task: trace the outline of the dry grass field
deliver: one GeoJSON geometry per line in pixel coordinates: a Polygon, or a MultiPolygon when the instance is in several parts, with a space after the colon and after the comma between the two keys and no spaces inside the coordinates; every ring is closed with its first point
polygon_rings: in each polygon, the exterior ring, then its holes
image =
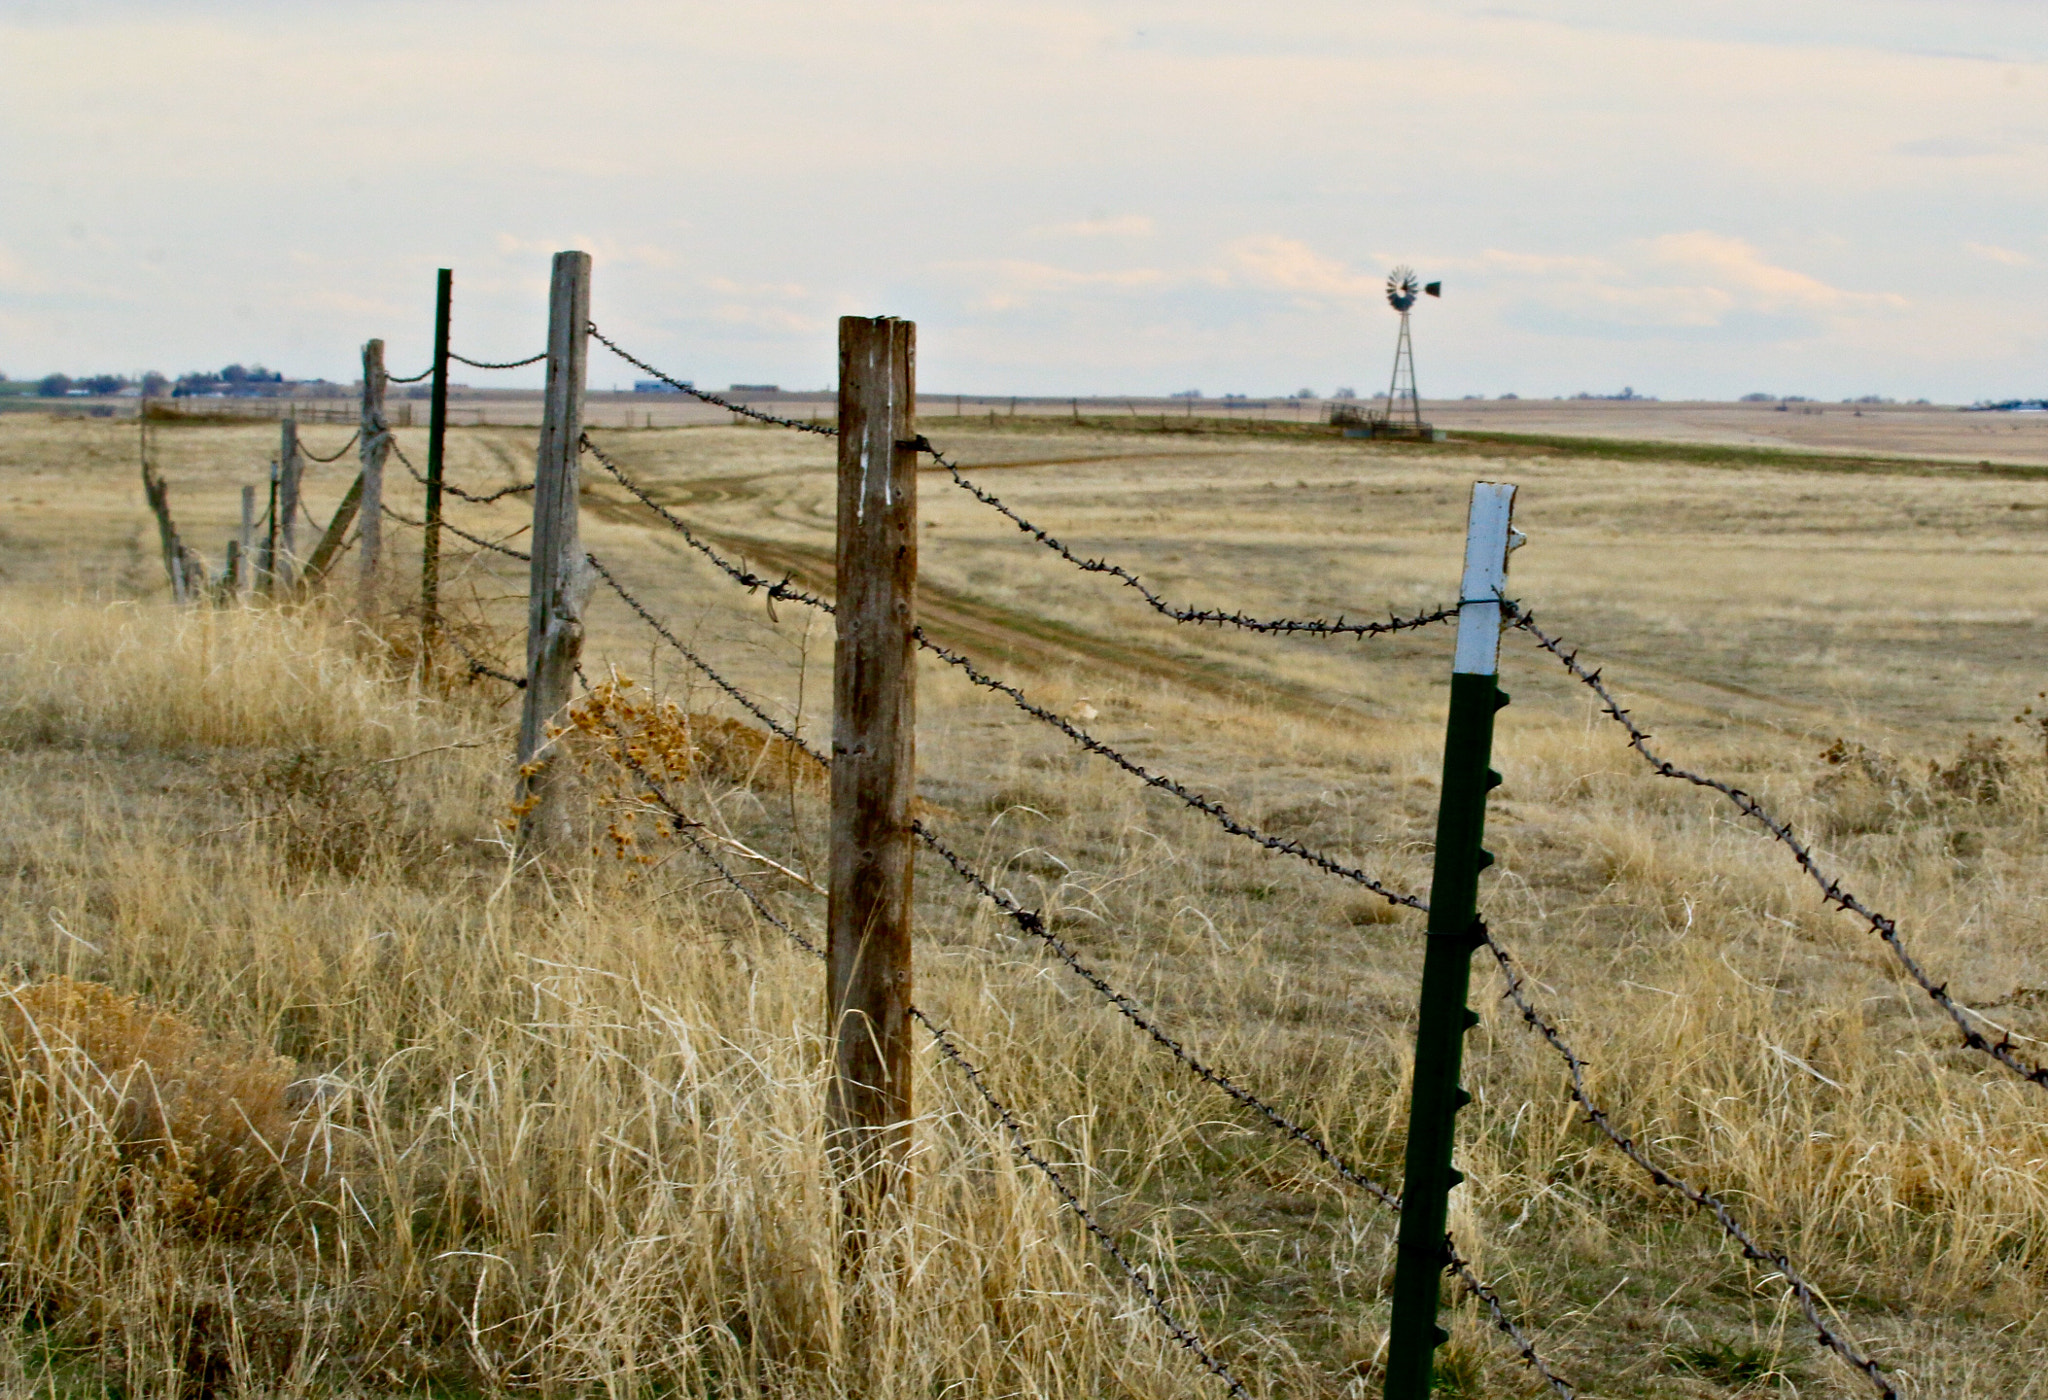
{"type": "MultiPolygon", "coordinates": [[[[621,860],[595,811],[589,860],[522,871],[504,843],[513,705],[495,682],[411,671],[410,562],[395,563],[385,611],[171,608],[139,484],[135,423],[0,417],[0,954],[13,995],[0,1009],[0,1392],[28,1395],[1221,1396],[1155,1324],[964,1082],[929,1051],[920,1061],[916,1189],[859,1275],[842,1271],[822,1152],[821,973],[645,819],[621,860]]],[[[1512,592],[1606,672],[1668,754],[1762,793],[1967,1005],[2048,1057],[2044,731],[2012,721],[2046,686],[2048,473],[1459,443],[1425,446],[932,418],[925,429],[996,492],[1085,552],[1115,556],[1172,599],[1281,615],[1411,612],[1454,598],[1466,493],[1478,477],[1521,484],[1512,592]]],[[[1614,1119],[1678,1174],[1718,1192],[1825,1292],[1842,1328],[1915,1397],[2048,1397],[2048,1095],[1967,1050],[1869,932],[1825,908],[1788,857],[1713,795],[1651,776],[1556,662],[1509,633],[1482,909],[1576,1045],[1614,1119]]],[[[921,676],[919,757],[926,818],[1183,1039],[1397,1187],[1421,920],[1237,839],[934,665],[921,676]]],[[[920,868],[919,1004],[950,1029],[1101,1218],[1256,1396],[1376,1397],[1394,1217],[1178,1068],[938,865],[920,868]]],[[[924,624],[1113,744],[1256,821],[1415,890],[1427,885],[1451,630],[1331,644],[1174,627],[1113,581],[1077,573],[932,472],[920,478],[924,624]]],[[[1454,1232],[1585,1397],[1874,1394],[1814,1343],[1781,1283],[1585,1127],[1558,1062],[1503,1005],[1492,969],[1477,962],[1454,1232]]],[[[584,542],[685,640],[812,737],[829,732],[830,622],[734,589],[585,458],[584,542]]],[[[662,500],[752,567],[830,589],[831,445],[762,429],[713,426],[593,433],[662,500]]],[[[825,822],[817,788],[711,745],[676,794],[764,901],[814,931],[825,822]]],[[[215,559],[276,440],[274,426],[152,429],[185,538],[215,559]]],[[[704,716],[738,713],[600,588],[584,662],[704,716]]],[[[524,566],[484,553],[452,565],[449,595],[467,643],[520,670],[524,566]]],[[[1446,1395],[1543,1393],[1463,1299],[1442,1362],[1446,1395]]],[[[531,475],[531,429],[457,432],[449,475],[475,492],[531,475]]],[[[450,516],[479,535],[516,536],[517,498],[450,516]]],[[[321,519],[348,482],[338,464],[308,478],[321,519]]],[[[593,754],[596,795],[632,796],[593,754]]],[[[322,453],[348,430],[307,428],[322,453]]]]}

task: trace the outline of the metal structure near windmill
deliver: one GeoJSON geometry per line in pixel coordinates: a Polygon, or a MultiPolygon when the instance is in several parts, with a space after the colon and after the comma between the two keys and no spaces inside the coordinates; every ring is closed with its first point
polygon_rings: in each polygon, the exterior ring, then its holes
{"type": "Polygon", "coordinates": [[[1387,302],[1399,314],[1399,327],[1390,385],[1383,408],[1365,411],[1339,406],[1333,410],[1331,421],[1344,427],[1346,436],[1407,438],[1426,441],[1441,440],[1441,434],[1422,418],[1415,374],[1410,321],[1411,313],[1421,296],[1441,298],[1441,281],[1422,283],[1413,269],[1403,265],[1395,267],[1387,277],[1387,302]]]}

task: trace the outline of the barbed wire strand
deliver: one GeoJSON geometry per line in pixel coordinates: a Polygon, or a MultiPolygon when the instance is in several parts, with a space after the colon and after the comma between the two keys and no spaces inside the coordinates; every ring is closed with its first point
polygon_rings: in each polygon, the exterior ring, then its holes
{"type": "Polygon", "coordinates": [[[359,429],[338,449],[332,455],[324,456],[313,452],[300,442],[298,449],[301,455],[312,461],[324,464],[338,462],[359,440],[361,435],[359,429]]]}
{"type": "Polygon", "coordinates": [[[451,644],[467,660],[469,673],[472,678],[483,676],[498,680],[522,690],[529,684],[525,678],[511,675],[486,663],[469,650],[456,635],[445,629],[439,629],[437,635],[451,644]]]}
{"type": "Polygon", "coordinates": [[[408,376],[401,376],[386,374],[385,378],[388,383],[408,384],[420,382],[430,377],[433,373],[435,367],[430,364],[428,368],[416,374],[408,376]]]}
{"type": "Polygon", "coordinates": [[[1982,1052],[2036,1087],[2048,1088],[2048,1067],[2028,1063],[2016,1054],[2011,1034],[2002,1030],[1999,1041],[1990,1040],[1948,992],[1946,983],[1937,984],[1904,946],[1896,921],[1871,909],[1820,867],[1810,848],[1795,836],[1790,825],[1772,815],[1753,795],[1725,781],[1685,769],[1653,752],[1647,745],[1651,735],[1640,727],[1605,684],[1601,670],[1588,670],[1579,662],[1577,649],[1567,651],[1563,642],[1538,628],[1533,615],[1506,604],[1516,627],[1529,633],[1539,647],[1555,656],[1572,676],[1592,690],[1602,703],[1604,713],[1628,733],[1628,743],[1659,776],[1674,778],[1722,793],[1742,814],[1758,824],[1791,853],[1796,863],[1819,886],[1824,904],[1833,905],[1862,919],[1884,942],[1910,976],[1959,1028],[1964,1046],[1982,1052]]]}
{"type": "Polygon", "coordinates": [[[691,384],[673,377],[627,351],[591,323],[587,327],[589,335],[623,360],[678,391],[736,414],[796,431],[831,437],[839,435],[836,427],[769,414],[731,401],[715,393],[698,389],[691,384]]]}
{"type": "Polygon", "coordinates": [[[1524,1333],[1507,1311],[1494,1289],[1485,1283],[1470,1263],[1457,1249],[1453,1239],[1447,1232],[1444,1243],[1447,1260],[1465,1291],[1485,1305],[1493,1325],[1513,1342],[1519,1360],[1530,1368],[1563,1400],[1577,1400],[1574,1388],[1553,1370],[1536,1350],[1533,1340],[1524,1333]]]}
{"type": "Polygon", "coordinates": [[[1292,856],[1329,873],[1356,883],[1393,904],[1427,912],[1427,903],[1417,896],[1396,891],[1375,878],[1295,839],[1273,836],[1235,817],[1227,808],[1170,777],[1154,773],[1055,712],[1033,703],[1019,687],[982,672],[969,658],[930,639],[919,626],[912,633],[919,647],[960,670],[974,685],[1004,695],[1024,713],[1057,730],[1088,752],[1094,753],[1141,780],[1146,785],[1173,796],[1186,805],[1210,817],[1227,832],[1272,851],[1292,856]]]}
{"type": "Polygon", "coordinates": [[[518,360],[507,362],[488,362],[475,360],[451,351],[448,358],[471,367],[486,370],[504,370],[520,368],[543,361],[548,357],[545,350],[534,355],[518,360]]]}
{"type": "Polygon", "coordinates": [[[643,504],[655,512],[691,545],[737,583],[751,590],[765,589],[770,599],[787,599],[819,610],[829,615],[835,613],[833,603],[791,585],[788,576],[779,581],[767,579],[733,563],[700,538],[678,517],[657,502],[610,457],[585,434],[580,443],[623,486],[643,504]]]}
{"type": "MultiPolygon", "coordinates": [[[[505,487],[493,492],[480,495],[470,493],[444,479],[441,483],[441,490],[473,504],[489,504],[507,496],[535,490],[535,482],[526,482],[505,487]]],[[[431,485],[426,476],[421,473],[394,440],[392,446],[395,454],[415,481],[423,487],[431,485]]]]}
{"type": "MultiPolygon", "coordinates": [[[[460,538],[484,549],[493,551],[521,561],[531,562],[531,555],[500,543],[491,541],[472,534],[454,525],[444,518],[439,522],[439,526],[460,538]]],[[[380,507],[386,516],[414,529],[426,529],[425,523],[406,516],[380,503],[380,507]]],[[[530,526],[522,526],[514,535],[525,532],[530,526]]]]}
{"type": "Polygon", "coordinates": [[[1076,554],[1066,544],[1026,518],[989,491],[964,476],[959,466],[920,434],[914,444],[948,472],[954,484],[1011,521],[1021,531],[1083,572],[1105,574],[1135,590],[1153,610],[1179,623],[1211,624],[1270,634],[1368,637],[1424,628],[1457,618],[1457,606],[1439,607],[1411,617],[1390,616],[1389,621],[1347,622],[1341,615],[1334,621],[1319,619],[1256,619],[1238,611],[1173,605],[1144,583],[1135,573],[1117,564],[1076,554]]]}
{"type": "Polygon", "coordinates": [[[1885,1400],[1897,1400],[1897,1393],[1876,1362],[1861,1355],[1835,1332],[1822,1317],[1816,1293],[1783,1253],[1764,1250],[1735,1217],[1724,1201],[1663,1170],[1648,1158],[1630,1136],[1619,1131],[1587,1091],[1584,1073],[1587,1064],[1565,1042],[1554,1024],[1538,1011],[1525,994],[1525,982],[1512,958],[1481,921],[1474,928],[1497,961],[1507,984],[1506,998],[1513,1002],[1523,1020],[1563,1058],[1569,1070],[1571,1095],[1587,1114],[1589,1122],[1659,1186],[1674,1191],[1712,1215],[1724,1233],[1738,1245],[1745,1258],[1773,1266],[1788,1284],[1820,1343],[1871,1380],[1885,1400]]]}
{"type": "Polygon", "coordinates": [[[797,733],[777,720],[745,692],[728,680],[681,640],[622,585],[606,566],[593,554],[586,554],[586,560],[615,594],[659,636],[743,708],[764,724],[770,731],[821,765],[829,768],[829,761],[797,733]]]}
{"type": "MultiPolygon", "coordinates": [[[[1144,1272],[1129,1259],[1115,1239],[1093,1216],[1056,1168],[1033,1148],[1016,1114],[989,1089],[981,1070],[970,1062],[949,1034],[914,1004],[906,1012],[929,1033],[942,1056],[960,1070],[1007,1131],[1014,1151],[1048,1179],[1063,1201],[1137,1289],[1173,1340],[1194,1355],[1205,1368],[1224,1381],[1235,1398],[1251,1400],[1244,1388],[1214,1356],[1189,1327],[1174,1315],[1144,1272]]],[[[670,824],[759,915],[812,957],[824,960],[825,951],[778,914],[722,862],[694,830],[703,824],[686,816],[631,753],[616,726],[606,726],[620,742],[620,755],[670,819],[670,824]]]]}

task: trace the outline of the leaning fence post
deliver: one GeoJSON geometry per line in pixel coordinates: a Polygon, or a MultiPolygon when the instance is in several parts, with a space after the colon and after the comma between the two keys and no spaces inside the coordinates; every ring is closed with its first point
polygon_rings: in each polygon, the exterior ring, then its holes
{"type": "Polygon", "coordinates": [[[431,668],[439,624],[438,585],[442,500],[442,483],[446,426],[450,323],[452,304],[452,269],[438,270],[429,435],[427,459],[421,574],[422,600],[422,668],[431,668]]]}
{"type": "Polygon", "coordinates": [[[300,453],[295,418],[288,417],[281,419],[279,469],[277,498],[279,549],[273,561],[273,569],[278,580],[288,586],[294,580],[297,562],[296,531],[303,460],[300,453]]]}
{"type": "Polygon", "coordinates": [[[829,1141],[851,1213],[865,1215],[898,1185],[910,1142],[912,1050],[908,1014],[912,1001],[911,903],[913,868],[911,809],[915,783],[915,605],[916,559],[914,323],[890,318],[843,317],[840,322],[839,433],[828,929],[828,1003],[835,1070],[828,1092],[829,1141]]]}
{"type": "Polygon", "coordinates": [[[390,432],[384,409],[386,382],[383,340],[371,339],[363,346],[362,367],[363,376],[359,432],[360,481],[359,514],[360,588],[359,611],[366,617],[373,613],[377,605],[376,586],[381,560],[382,470],[390,447],[390,432]]]}
{"type": "Polygon", "coordinates": [[[582,610],[594,577],[581,551],[578,515],[579,460],[587,358],[591,261],[588,253],[571,251],[555,254],[551,289],[546,388],[536,465],[531,552],[527,673],[518,741],[520,848],[564,852],[569,846],[568,773],[556,760],[549,729],[567,705],[583,639],[582,610]]]}
{"type": "Polygon", "coordinates": [[[1496,682],[1508,551],[1521,541],[1512,533],[1513,484],[1477,482],[1471,498],[1443,767],[1417,1032],[1384,1400],[1427,1400],[1431,1390],[1434,1351],[1449,1335],[1437,1326],[1441,1279],[1447,1264],[1448,1191],[1465,1178],[1452,1166],[1455,1114],[1470,1098],[1459,1085],[1464,1035],[1479,1019],[1467,1006],[1471,954],[1479,945],[1476,882],[1493,857],[1482,848],[1486,795],[1501,779],[1489,766],[1495,713],[1509,701],[1496,682]]]}

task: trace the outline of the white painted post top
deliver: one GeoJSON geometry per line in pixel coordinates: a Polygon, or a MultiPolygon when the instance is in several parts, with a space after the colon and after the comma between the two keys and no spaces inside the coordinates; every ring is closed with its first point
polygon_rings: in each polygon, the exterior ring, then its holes
{"type": "Polygon", "coordinates": [[[1496,675],[1503,611],[1499,600],[1504,596],[1509,551],[1522,542],[1511,526],[1515,487],[1512,483],[1475,482],[1469,512],[1454,673],[1496,675]]]}

